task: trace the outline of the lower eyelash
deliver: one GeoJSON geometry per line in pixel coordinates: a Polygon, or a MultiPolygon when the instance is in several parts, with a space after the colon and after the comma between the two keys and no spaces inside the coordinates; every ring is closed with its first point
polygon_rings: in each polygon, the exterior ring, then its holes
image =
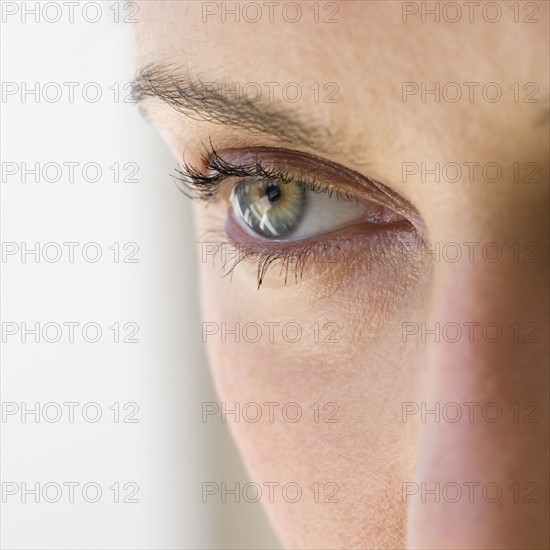
{"type": "MultiPolygon", "coordinates": [[[[216,241],[201,241],[215,244],[219,247],[228,246],[232,252],[237,251],[232,259],[223,261],[221,266],[224,277],[231,277],[235,269],[241,262],[253,260],[258,264],[257,271],[257,289],[259,290],[266,277],[268,270],[276,265],[280,265],[279,277],[284,279],[284,286],[293,279],[296,284],[301,280],[308,260],[317,258],[331,248],[339,253],[341,259],[346,257],[340,245],[332,242],[326,243],[317,243],[313,245],[305,245],[296,249],[288,247],[279,250],[271,249],[260,251],[246,249],[252,243],[248,243],[242,251],[239,243],[221,239],[216,241]]],[[[214,234],[209,231],[210,236],[214,234]]]]}
{"type": "Polygon", "coordinates": [[[284,249],[279,252],[267,252],[261,253],[251,252],[243,255],[236,260],[230,270],[231,273],[240,262],[248,258],[257,256],[257,289],[259,290],[265,278],[267,272],[276,262],[280,264],[280,270],[279,277],[284,276],[284,286],[288,281],[290,268],[294,263],[294,271],[293,275],[295,283],[302,279],[305,266],[308,259],[314,252],[313,247],[305,247],[298,251],[287,252],[284,249]]]}

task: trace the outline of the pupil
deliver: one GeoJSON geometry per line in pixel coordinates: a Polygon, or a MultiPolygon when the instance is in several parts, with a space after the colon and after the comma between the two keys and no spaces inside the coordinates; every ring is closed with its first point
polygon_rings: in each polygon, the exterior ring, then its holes
{"type": "Polygon", "coordinates": [[[274,202],[278,201],[281,197],[282,193],[279,187],[276,183],[269,183],[266,192],[267,190],[267,196],[270,202],[274,202]]]}

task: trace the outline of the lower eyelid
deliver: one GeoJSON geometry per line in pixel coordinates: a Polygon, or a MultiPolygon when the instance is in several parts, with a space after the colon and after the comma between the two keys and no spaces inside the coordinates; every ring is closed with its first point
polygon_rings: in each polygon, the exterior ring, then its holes
{"type": "Polygon", "coordinates": [[[408,220],[387,224],[355,225],[324,235],[322,239],[316,238],[293,242],[256,241],[243,231],[235,220],[228,216],[224,233],[229,237],[225,239],[218,234],[217,241],[207,241],[215,250],[216,260],[212,259],[213,265],[221,268],[220,277],[238,275],[245,283],[251,279],[256,279],[256,288],[279,288],[301,283],[316,285],[321,285],[326,288],[327,295],[331,293],[337,281],[350,280],[368,275],[371,270],[378,272],[389,262],[395,267],[395,261],[402,261],[405,267],[408,255],[404,254],[402,243],[416,239],[416,231],[408,220]]]}

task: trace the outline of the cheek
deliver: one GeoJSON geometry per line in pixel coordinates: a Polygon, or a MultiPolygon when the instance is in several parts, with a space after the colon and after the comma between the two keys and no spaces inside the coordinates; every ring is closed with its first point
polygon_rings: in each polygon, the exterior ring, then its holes
{"type": "Polygon", "coordinates": [[[401,422],[402,402],[413,401],[422,359],[409,345],[402,344],[402,321],[422,318],[425,274],[413,260],[390,247],[380,259],[358,253],[337,264],[306,266],[301,281],[288,280],[285,287],[276,268],[258,291],[254,264],[237,266],[231,276],[221,277],[219,262],[201,263],[203,314],[203,332],[220,401],[239,414],[226,418],[254,482],[263,489],[261,500],[286,544],[293,548],[363,547],[378,540],[382,546],[403,546],[404,506],[401,502],[401,480],[411,479],[416,434],[401,422]]]}

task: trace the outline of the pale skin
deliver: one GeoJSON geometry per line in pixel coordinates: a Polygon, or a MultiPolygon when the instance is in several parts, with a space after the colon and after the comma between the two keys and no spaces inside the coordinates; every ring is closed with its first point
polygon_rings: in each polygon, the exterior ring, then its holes
{"type": "MultiPolygon", "coordinates": [[[[259,482],[297,482],[308,496],[292,504],[281,498],[263,504],[285,546],[292,548],[546,548],[548,543],[548,304],[548,3],[536,3],[538,24],[516,23],[509,3],[501,1],[502,19],[492,25],[479,16],[453,24],[412,15],[404,23],[402,2],[339,2],[334,24],[316,20],[312,2],[301,2],[303,17],[293,25],[275,11],[272,23],[266,15],[256,23],[225,17],[209,3],[183,2],[140,2],[136,38],[137,71],[153,63],[210,83],[258,83],[264,93],[256,108],[285,117],[285,126],[257,127],[245,113],[239,123],[239,100],[230,123],[222,116],[192,112],[201,99],[178,109],[145,93],[141,104],[179,160],[201,169],[201,156],[210,142],[220,156],[239,160],[266,146],[277,150],[267,162],[292,164],[295,151],[340,166],[383,184],[398,198],[383,205],[407,220],[383,227],[334,227],[331,233],[311,236],[316,243],[339,243],[344,257],[335,262],[306,261],[300,277],[281,277],[281,265],[273,264],[258,290],[257,263],[243,260],[228,277],[222,277],[220,257],[200,263],[204,320],[228,324],[296,323],[304,328],[304,337],[294,343],[276,333],[253,343],[217,334],[208,338],[209,359],[221,402],[299,402],[308,418],[292,424],[284,420],[229,423],[252,480],[259,482]],[[415,93],[403,83],[424,83],[433,90],[434,84],[480,82],[476,89],[462,85],[463,100],[454,102],[415,93]],[[432,411],[436,403],[461,403],[463,418],[456,422],[404,413],[423,403],[432,411]],[[459,163],[463,175],[457,179],[402,172],[414,166],[459,163]],[[457,322],[465,332],[458,342],[412,332],[423,323],[429,328],[457,322]],[[454,253],[434,261],[422,256],[422,243],[461,244],[462,258],[454,262],[454,253]],[[308,487],[317,482],[338,484],[337,503],[315,502],[308,487]],[[413,489],[453,483],[462,487],[462,498],[453,503],[454,491],[438,500],[413,489]],[[309,405],[337,403],[336,423],[313,422],[309,405]],[[469,174],[466,163],[496,163],[503,169],[499,181],[486,181],[480,168],[469,174]],[[298,83],[304,96],[293,104],[279,92],[289,82],[298,83]],[[492,102],[481,95],[484,83],[498,82],[503,98],[492,102]],[[490,423],[480,412],[489,401],[501,407],[502,419],[490,423]],[[502,487],[502,497],[495,503],[481,494],[482,487],[490,482],[502,487]],[[503,257],[491,262],[482,253],[484,244],[498,243],[503,257]],[[503,328],[498,342],[480,332],[488,322],[503,328]],[[337,83],[337,102],[326,102],[325,82],[337,83]],[[536,403],[535,422],[525,422],[525,403],[536,403]],[[336,324],[338,342],[326,341],[326,323],[336,324]],[[538,86],[533,102],[525,102],[530,81],[538,86]],[[536,165],[536,177],[526,180],[528,162],[536,165]],[[266,82],[279,83],[270,102],[266,82]],[[466,403],[479,403],[470,422],[466,403]],[[472,323],[479,323],[472,339],[467,336],[472,323]],[[310,87],[320,82],[318,101],[310,87]],[[314,130],[297,134],[299,124],[314,130]],[[307,329],[319,322],[319,335],[307,329]],[[479,483],[470,500],[467,489],[479,483]],[[523,261],[535,249],[534,262],[523,261]],[[481,243],[474,250],[463,243],[481,243]],[[417,243],[407,250],[402,242],[417,243]]],[[[225,183],[214,203],[194,202],[198,241],[229,242],[242,232],[225,233],[232,183],[225,183]]],[[[358,185],[338,181],[334,185],[352,187],[359,200],[381,202],[358,185]]]]}

